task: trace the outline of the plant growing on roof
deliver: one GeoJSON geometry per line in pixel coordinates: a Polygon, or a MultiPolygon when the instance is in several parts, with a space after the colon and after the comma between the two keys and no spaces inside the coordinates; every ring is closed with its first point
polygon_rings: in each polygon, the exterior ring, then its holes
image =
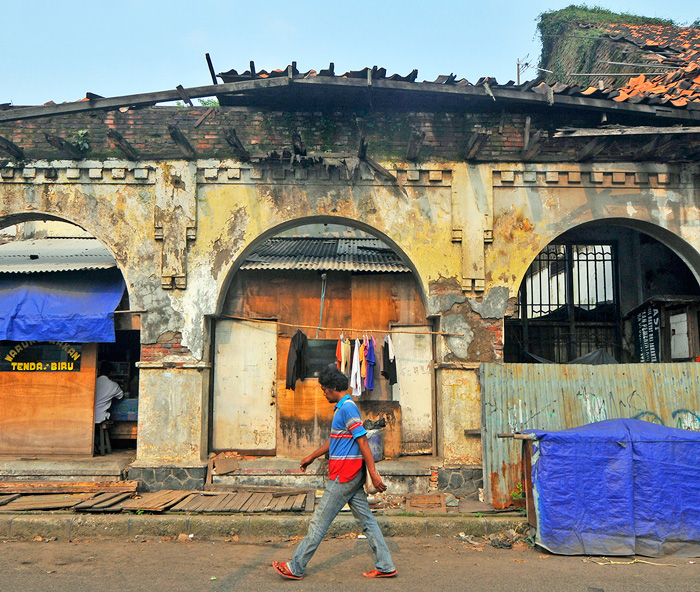
{"type": "Polygon", "coordinates": [[[75,135],[71,139],[71,143],[79,150],[83,153],[83,154],[90,150],[89,131],[86,129],[82,129],[77,131],[75,135]]]}

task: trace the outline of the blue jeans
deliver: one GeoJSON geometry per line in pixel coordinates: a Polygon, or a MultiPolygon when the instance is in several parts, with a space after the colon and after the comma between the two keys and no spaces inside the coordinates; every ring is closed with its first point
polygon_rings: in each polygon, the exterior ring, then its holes
{"type": "Polygon", "coordinates": [[[356,520],[361,527],[375,555],[375,566],[377,570],[384,572],[391,572],[395,570],[393,559],[379,527],[369,507],[366,494],[363,487],[365,472],[364,468],[351,482],[341,483],[336,479],[328,482],[322,498],[312,517],[307,535],[298,546],[289,567],[294,575],[303,575],[307,565],[321,542],[333,520],[344,506],[348,504],[356,520]]]}

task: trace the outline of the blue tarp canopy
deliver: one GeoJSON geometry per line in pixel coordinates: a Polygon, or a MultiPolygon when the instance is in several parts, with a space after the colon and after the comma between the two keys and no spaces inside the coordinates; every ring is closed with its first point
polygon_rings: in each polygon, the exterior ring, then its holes
{"type": "Polygon", "coordinates": [[[0,275],[0,340],[21,341],[54,341],[88,343],[115,342],[113,313],[121,300],[125,287],[121,273],[115,268],[111,269],[55,273],[7,274],[0,275]]]}
{"type": "Polygon", "coordinates": [[[537,515],[537,544],[555,553],[569,555],[640,555],[654,557],[662,555],[700,557],[700,433],[667,427],[634,419],[615,419],[562,431],[526,430],[536,436],[532,461],[533,496],[537,515]]]}

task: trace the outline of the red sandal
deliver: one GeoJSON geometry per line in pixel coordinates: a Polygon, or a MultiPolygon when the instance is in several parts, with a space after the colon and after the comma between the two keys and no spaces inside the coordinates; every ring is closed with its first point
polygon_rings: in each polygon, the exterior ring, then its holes
{"type": "Polygon", "coordinates": [[[272,565],[279,575],[287,579],[297,580],[301,580],[303,576],[297,576],[292,573],[289,567],[287,562],[281,562],[273,561],[272,565]]]}
{"type": "Polygon", "coordinates": [[[364,572],[362,576],[369,578],[386,578],[395,577],[397,574],[397,570],[393,570],[392,572],[382,572],[375,569],[368,572],[364,572]]]}

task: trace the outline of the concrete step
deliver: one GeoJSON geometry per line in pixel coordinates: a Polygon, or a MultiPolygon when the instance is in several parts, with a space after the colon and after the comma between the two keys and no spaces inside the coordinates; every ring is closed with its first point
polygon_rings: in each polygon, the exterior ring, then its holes
{"type": "Polygon", "coordinates": [[[0,481],[62,481],[95,482],[118,481],[125,479],[125,470],[135,458],[135,451],[128,451],[115,453],[103,456],[87,457],[66,457],[62,456],[50,457],[16,457],[0,456],[0,481]]]}
{"type": "MultiPolygon", "coordinates": [[[[260,457],[249,460],[240,460],[238,469],[224,475],[212,474],[212,484],[215,488],[217,485],[230,487],[241,486],[284,487],[299,489],[322,489],[327,472],[327,461],[313,463],[304,474],[300,469],[298,459],[279,457],[260,457]]],[[[431,473],[431,464],[436,462],[434,458],[423,457],[419,459],[384,460],[376,463],[377,469],[388,488],[389,494],[404,495],[411,493],[428,493],[431,473]]]]}

